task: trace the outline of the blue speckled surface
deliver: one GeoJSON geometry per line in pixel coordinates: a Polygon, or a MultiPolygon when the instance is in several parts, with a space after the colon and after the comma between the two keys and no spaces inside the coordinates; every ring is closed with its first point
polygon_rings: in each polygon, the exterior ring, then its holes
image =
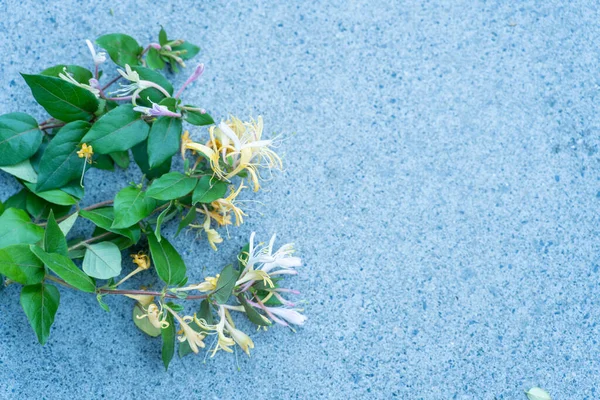
{"type": "MultiPolygon", "coordinates": [[[[295,241],[305,261],[301,275],[287,282],[302,291],[309,322],[295,334],[282,328],[251,335],[257,345],[251,358],[239,356],[240,372],[234,358],[223,353],[203,364],[202,357],[176,360],[165,374],[160,359],[160,340],[148,340],[130,322],[130,301],[110,298],[111,314],[101,311],[93,297],[61,290],[62,302],[49,344],[39,347],[18,304],[18,288],[12,285],[0,292],[0,399],[149,398],[215,399],[238,398],[282,398],[521,399],[529,386],[544,386],[556,399],[596,399],[600,397],[599,258],[598,209],[600,201],[598,47],[600,36],[598,4],[592,1],[454,2],[341,1],[313,2],[204,2],[191,6],[184,0],[155,7],[143,1],[25,1],[0,0],[0,112],[28,111],[42,120],[44,111],[35,105],[18,73],[35,71],[68,60],[84,65],[90,61],[83,40],[114,31],[129,33],[143,43],[155,39],[161,23],[172,36],[182,36],[201,45],[206,74],[186,95],[189,102],[203,106],[215,116],[263,114],[268,131],[284,133],[285,172],[276,176],[256,198],[250,219],[215,253],[190,235],[175,240],[196,280],[228,263],[253,229],[264,239],[275,230],[283,241],[295,241]]],[[[97,172],[89,175],[87,204],[102,200],[140,174],[136,168],[113,175],[97,172]]],[[[0,200],[18,188],[12,178],[0,173],[0,200]]]]}

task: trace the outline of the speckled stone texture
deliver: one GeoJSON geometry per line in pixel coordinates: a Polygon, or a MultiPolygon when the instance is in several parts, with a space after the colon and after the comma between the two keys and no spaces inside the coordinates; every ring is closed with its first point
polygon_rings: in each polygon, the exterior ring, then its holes
{"type": "MultiPolygon", "coordinates": [[[[18,302],[19,289],[15,284],[0,291],[0,399],[155,399],[160,398],[203,399],[253,398],[310,399],[524,399],[523,389],[543,386],[557,399],[596,399],[600,397],[599,257],[598,208],[600,201],[598,47],[600,40],[598,2],[588,1],[470,1],[426,2],[375,1],[203,2],[79,1],[0,0],[0,112],[26,111],[42,120],[45,113],[34,102],[18,72],[33,73],[66,61],[90,67],[90,59],[83,40],[116,31],[130,34],[143,44],[156,39],[161,23],[172,37],[183,37],[203,47],[199,59],[206,64],[205,76],[184,94],[187,102],[207,108],[214,117],[264,115],[267,132],[282,133],[286,167],[257,194],[245,193],[251,214],[241,229],[230,229],[230,237],[216,253],[190,233],[172,241],[183,253],[194,281],[230,262],[253,229],[263,241],[276,231],[281,242],[294,241],[305,261],[301,274],[286,281],[301,292],[309,322],[295,334],[283,328],[252,334],[256,347],[250,359],[240,352],[238,372],[235,357],[223,353],[203,363],[203,356],[175,360],[167,373],[160,362],[160,340],[150,340],[131,324],[131,301],[110,297],[111,314],[101,310],[93,296],[61,290],[62,301],[48,345],[39,347],[18,302]]],[[[86,205],[105,199],[141,174],[136,167],[112,174],[94,170],[88,175],[86,205]]],[[[16,181],[0,173],[0,200],[17,191],[16,181]]],[[[88,235],[92,226],[83,224],[77,230],[88,235]]],[[[175,231],[172,224],[165,230],[171,239],[175,231]]],[[[150,272],[130,286],[152,278],[150,272]]],[[[195,138],[206,132],[194,129],[195,138]]],[[[186,78],[177,76],[176,87],[186,78]]]]}

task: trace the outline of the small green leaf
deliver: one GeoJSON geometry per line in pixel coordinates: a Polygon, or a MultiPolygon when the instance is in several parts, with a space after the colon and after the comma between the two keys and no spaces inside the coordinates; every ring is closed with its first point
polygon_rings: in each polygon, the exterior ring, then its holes
{"type": "Polygon", "coordinates": [[[68,248],[66,240],[64,235],[55,219],[54,214],[51,209],[49,215],[47,222],[44,239],[44,250],[49,253],[55,253],[60,254],[64,256],[68,256],[68,248]]]}
{"type": "Polygon", "coordinates": [[[156,327],[152,325],[147,317],[141,318],[142,316],[146,315],[146,312],[139,303],[136,303],[133,308],[133,316],[132,314],[134,324],[143,332],[152,337],[157,337],[161,335],[161,329],[156,327]]]}
{"type": "Polygon", "coordinates": [[[227,265],[221,272],[215,290],[211,294],[212,299],[214,300],[219,304],[226,304],[232,293],[239,274],[232,265],[227,265]]]}
{"type": "Polygon", "coordinates": [[[42,263],[31,251],[28,244],[16,244],[0,249],[0,274],[4,275],[14,281],[26,285],[41,283],[45,276],[45,271],[42,263]]]}
{"type": "Polygon", "coordinates": [[[30,88],[35,99],[52,117],[65,122],[70,122],[78,120],[83,120],[88,121],[92,119],[99,105],[98,101],[94,94],[87,90],[59,78],[42,75],[33,75],[21,74],[30,88]]]}
{"type": "Polygon", "coordinates": [[[263,316],[254,308],[249,304],[243,293],[240,293],[237,297],[240,302],[244,308],[246,315],[251,322],[259,326],[268,326],[273,325],[267,318],[263,316]]]}
{"type": "Polygon", "coordinates": [[[172,201],[167,208],[161,212],[156,221],[155,234],[156,237],[159,242],[162,240],[161,231],[161,226],[165,217],[169,212],[171,208],[172,204],[172,201]]]}
{"type": "Polygon", "coordinates": [[[46,69],[39,74],[43,75],[50,76],[59,78],[59,74],[64,73],[64,67],[67,71],[77,82],[84,84],[89,85],[89,80],[93,78],[92,72],[82,67],[75,65],[57,65],[46,69]]]}
{"type": "Polygon", "coordinates": [[[95,168],[103,170],[114,171],[114,162],[112,158],[107,154],[100,155],[96,153],[93,157],[93,162],[92,166],[95,168]]]}
{"type": "Polygon", "coordinates": [[[27,159],[17,164],[10,166],[0,167],[0,169],[22,180],[33,183],[37,183],[38,177],[37,173],[33,168],[29,159],[27,159]]]}
{"type": "MultiPolygon", "coordinates": [[[[214,119],[207,113],[200,113],[199,111],[188,110],[186,113],[185,118],[188,123],[198,126],[204,126],[214,124],[214,119]]],[[[188,107],[194,107],[193,105],[188,107]]]]}
{"type": "Polygon", "coordinates": [[[74,225],[80,213],[76,212],[58,224],[59,227],[63,234],[64,235],[66,236],[70,231],[74,225]]]}
{"type": "Polygon", "coordinates": [[[140,65],[139,57],[143,49],[133,37],[127,35],[115,33],[116,34],[109,34],[99,37],[96,41],[97,44],[106,50],[113,61],[119,66],[123,67],[127,64],[131,66],[140,65]]]}
{"type": "Polygon", "coordinates": [[[163,46],[168,43],[167,34],[163,27],[161,26],[158,37],[159,39],[159,43],[162,47],[163,46]]]}
{"type": "Polygon", "coordinates": [[[219,180],[210,176],[203,176],[199,181],[193,193],[192,200],[193,204],[199,203],[211,203],[211,202],[224,197],[227,191],[227,183],[219,180]]]}
{"type": "Polygon", "coordinates": [[[59,218],[67,214],[70,210],[72,206],[63,206],[57,205],[50,203],[43,199],[28,191],[26,201],[26,210],[32,217],[36,222],[45,219],[47,219],[51,210],[54,211],[55,216],[59,218]]]}
{"type": "Polygon", "coordinates": [[[45,344],[49,336],[51,326],[53,323],[59,305],[60,295],[56,287],[48,284],[39,283],[34,285],[24,286],[21,292],[20,301],[22,307],[37,337],[40,344],[45,344]]]}
{"type": "Polygon", "coordinates": [[[99,305],[104,311],[109,312],[110,312],[110,309],[108,305],[103,301],[103,297],[102,294],[98,293],[96,297],[97,301],[99,305]]]}
{"type": "Polygon", "coordinates": [[[111,242],[101,242],[96,244],[86,245],[87,249],[83,261],[83,271],[89,276],[100,279],[108,279],[117,276],[121,273],[121,253],[118,246],[111,242]]]}
{"type": "Polygon", "coordinates": [[[184,43],[178,46],[173,46],[172,49],[174,51],[181,51],[183,52],[180,56],[183,60],[187,60],[192,58],[200,51],[199,47],[188,42],[184,42],[184,43]]]}
{"type": "Polygon", "coordinates": [[[159,117],[153,124],[148,137],[148,160],[150,168],[154,168],[170,160],[172,156],[178,152],[180,145],[180,139],[182,128],[181,118],[159,117]]]}
{"type": "Polygon", "coordinates": [[[27,194],[30,192],[24,188],[23,189],[11,196],[4,202],[4,206],[5,210],[11,208],[26,210],[26,206],[27,194]]]}
{"type": "Polygon", "coordinates": [[[151,47],[148,51],[146,59],[146,62],[149,68],[154,69],[163,69],[165,65],[165,63],[161,58],[160,54],[158,50],[151,47]]]}
{"type": "Polygon", "coordinates": [[[38,192],[35,184],[24,182],[24,185],[32,192],[39,197],[53,204],[64,205],[68,206],[76,204],[77,200],[72,196],[61,190],[56,189],[38,192]]]}
{"type": "Polygon", "coordinates": [[[86,161],[78,156],[77,153],[80,149],[79,143],[91,126],[88,122],[82,121],[74,121],[61,128],[48,145],[45,150],[40,161],[38,183],[37,181],[36,191],[43,191],[62,188],[70,182],[79,178],[82,173],[83,166],[86,161]]]}
{"type": "Polygon", "coordinates": [[[530,389],[530,390],[525,392],[529,400],[551,400],[551,396],[550,395],[547,391],[543,389],[538,387],[535,387],[530,389]]]}
{"type": "Polygon", "coordinates": [[[140,114],[133,110],[133,105],[129,104],[124,104],[110,111],[104,115],[97,121],[83,138],[81,142],[92,146],[95,152],[99,154],[106,154],[121,151],[125,151],[146,139],[148,135],[149,125],[140,118],[140,114]]]}
{"type": "Polygon", "coordinates": [[[94,293],[96,288],[92,279],[88,276],[75,265],[71,259],[60,254],[51,254],[34,245],[30,245],[30,249],[36,256],[40,260],[52,271],[70,285],[82,291],[90,293],[94,293]]]}
{"type": "Polygon", "coordinates": [[[172,200],[184,196],[193,191],[197,183],[197,180],[186,175],[176,172],[170,172],[155,180],[148,189],[145,196],[161,200],[172,200]]]}
{"type": "Polygon", "coordinates": [[[169,171],[171,167],[172,160],[170,159],[166,160],[165,163],[150,170],[148,159],[147,145],[147,141],[143,141],[131,149],[135,161],[147,178],[151,180],[161,176],[169,171]]]}
{"type": "Polygon", "coordinates": [[[158,275],[163,281],[169,285],[176,285],[184,280],[186,273],[186,267],[181,257],[175,248],[162,236],[160,241],[153,233],[149,233],[147,236],[153,263],[158,275]]]}
{"type": "Polygon", "coordinates": [[[166,318],[166,322],[168,322],[168,326],[161,329],[162,343],[162,359],[166,371],[174,355],[175,343],[175,338],[176,330],[173,316],[169,312],[166,318]]]}
{"type": "Polygon", "coordinates": [[[130,186],[119,191],[115,197],[114,204],[115,219],[112,225],[112,229],[125,228],[129,227],[150,215],[156,207],[156,200],[146,196],[144,192],[139,188],[130,186]]]}
{"type": "Polygon", "coordinates": [[[32,223],[25,211],[13,208],[8,208],[0,217],[0,249],[15,244],[34,244],[42,240],[44,233],[43,228],[37,225],[32,223]]]}
{"type": "Polygon", "coordinates": [[[196,208],[192,206],[187,214],[180,222],[175,236],[178,236],[182,229],[186,227],[195,220],[196,216],[196,208]]]}
{"type": "Polygon", "coordinates": [[[129,168],[128,167],[130,162],[129,153],[128,151],[118,151],[120,152],[109,153],[110,156],[120,168],[125,169],[129,168]]]}
{"type": "Polygon", "coordinates": [[[104,207],[92,210],[81,210],[79,215],[93,222],[97,226],[103,229],[129,238],[132,242],[137,243],[140,237],[139,229],[133,229],[133,227],[118,229],[111,228],[114,221],[114,209],[111,207],[104,207]]]}
{"type": "Polygon", "coordinates": [[[32,117],[27,114],[19,112],[15,112],[0,116],[0,166],[11,166],[26,160],[36,153],[42,142],[42,132],[38,127],[37,121],[32,117]]]}

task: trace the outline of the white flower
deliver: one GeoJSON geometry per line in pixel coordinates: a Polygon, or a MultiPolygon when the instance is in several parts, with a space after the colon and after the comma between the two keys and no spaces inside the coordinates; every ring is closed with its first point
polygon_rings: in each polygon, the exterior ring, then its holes
{"type": "Polygon", "coordinates": [[[96,52],[93,45],[91,41],[86,39],[86,42],[92,56],[94,63],[96,67],[106,61],[106,53],[102,52],[100,52],[96,53],[96,52]]]}
{"type": "Polygon", "coordinates": [[[289,243],[282,245],[273,255],[273,245],[276,237],[275,233],[271,239],[264,258],[264,263],[260,269],[265,272],[269,273],[270,275],[285,274],[297,274],[297,272],[294,268],[300,267],[302,264],[301,258],[293,256],[291,256],[295,251],[293,243],[289,243]],[[273,272],[269,272],[275,268],[281,268],[281,269],[273,272]],[[266,261],[267,256],[271,258],[266,261]]]}
{"type": "Polygon", "coordinates": [[[181,113],[176,113],[171,111],[165,106],[160,105],[156,103],[152,103],[152,108],[139,106],[134,107],[134,111],[140,112],[148,116],[154,116],[158,117],[160,116],[177,117],[181,117],[181,113]]]}
{"type": "MultiPolygon", "coordinates": [[[[286,308],[280,307],[264,307],[268,312],[276,316],[281,318],[290,323],[296,325],[303,325],[307,318],[307,317],[301,314],[297,311],[293,309],[286,308]]],[[[282,324],[281,321],[276,320],[276,322],[282,324]]],[[[283,325],[287,325],[284,322],[283,325]]]]}
{"type": "Polygon", "coordinates": [[[125,72],[121,69],[117,70],[120,75],[132,83],[125,85],[119,84],[122,88],[112,93],[118,97],[125,97],[131,95],[132,102],[134,106],[137,106],[136,101],[137,97],[141,91],[150,87],[155,88],[161,92],[166,97],[171,97],[169,93],[162,86],[150,81],[140,79],[138,72],[133,70],[127,63],[125,66],[125,72]]]}
{"type": "Polygon", "coordinates": [[[94,87],[97,82],[94,78],[90,79],[90,85],[83,84],[74,79],[72,75],[68,72],[65,66],[62,73],[59,73],[59,77],[64,80],[79,87],[86,89],[92,93],[98,98],[100,97],[100,91],[98,88],[94,87]]]}

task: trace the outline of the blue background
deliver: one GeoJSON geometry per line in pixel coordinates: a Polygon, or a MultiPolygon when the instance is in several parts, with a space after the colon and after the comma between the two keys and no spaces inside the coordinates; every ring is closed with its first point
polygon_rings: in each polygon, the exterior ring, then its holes
{"type": "MultiPolygon", "coordinates": [[[[0,0],[0,113],[27,111],[42,121],[45,117],[18,73],[34,73],[64,61],[91,67],[84,41],[112,31],[131,34],[141,43],[156,41],[160,23],[172,37],[182,37],[203,47],[197,60],[206,63],[206,74],[185,93],[186,101],[206,108],[216,119],[263,114],[267,132],[284,134],[285,172],[276,174],[257,195],[245,192],[251,215],[241,229],[230,229],[230,237],[216,253],[190,233],[173,241],[182,252],[195,281],[229,263],[253,229],[263,241],[276,231],[281,244],[294,240],[304,261],[300,276],[287,279],[287,285],[301,290],[308,322],[294,334],[283,327],[251,334],[256,346],[251,358],[239,353],[239,371],[234,357],[224,353],[203,363],[203,356],[175,360],[167,373],[160,362],[160,340],[149,340],[131,324],[131,300],[108,298],[112,313],[102,312],[93,296],[61,290],[62,301],[48,345],[39,347],[18,302],[19,287],[12,285],[0,292],[0,398],[190,398],[285,398],[520,399],[531,385],[544,387],[557,399],[598,399],[600,392],[598,205],[600,201],[598,47],[600,33],[597,2],[394,1],[258,2],[31,1],[0,0]]],[[[134,166],[114,174],[93,170],[87,177],[86,205],[105,199],[141,175],[134,166]]],[[[2,172],[0,179],[1,201],[18,190],[17,181],[2,172]]],[[[77,230],[89,235],[91,226],[82,223],[77,230]]],[[[154,278],[148,272],[131,287],[154,278]]],[[[177,88],[190,70],[176,77],[177,88]]],[[[193,128],[196,139],[206,132],[193,128]]]]}

